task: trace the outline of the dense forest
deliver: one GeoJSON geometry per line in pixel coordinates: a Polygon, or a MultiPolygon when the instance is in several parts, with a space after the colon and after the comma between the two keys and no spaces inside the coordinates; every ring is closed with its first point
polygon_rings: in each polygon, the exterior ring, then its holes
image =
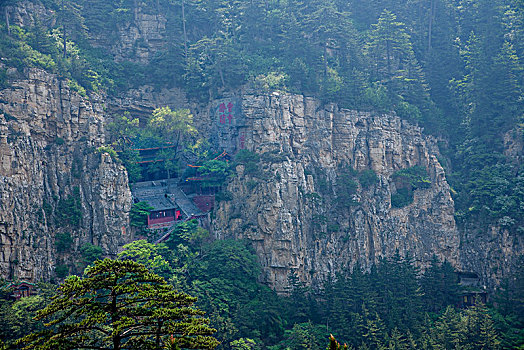
{"type": "MultiPolygon", "coordinates": [[[[319,97],[327,102],[337,102],[341,107],[363,110],[394,111],[401,117],[425,127],[426,132],[441,137],[442,162],[454,191],[458,223],[498,223],[522,235],[522,201],[524,188],[522,169],[504,154],[504,135],[511,132],[515,138],[522,138],[523,82],[523,4],[520,0],[474,1],[423,0],[417,1],[186,1],[141,1],[142,10],[167,17],[166,34],[171,40],[144,63],[131,56],[115,61],[106,48],[118,35],[118,30],[133,18],[138,1],[71,1],[45,0],[44,5],[56,12],[56,19],[51,24],[37,22],[34,27],[22,28],[2,22],[0,52],[6,67],[40,67],[69,79],[70,86],[85,95],[87,90],[116,94],[146,82],[158,88],[173,86],[182,87],[190,99],[203,102],[245,85],[261,89],[286,91],[319,97]]],[[[0,75],[0,87],[8,84],[5,72],[0,75]]],[[[141,49],[138,42],[133,49],[135,53],[141,49]]]]}
{"type": "MultiPolygon", "coordinates": [[[[279,296],[270,289],[256,282],[261,270],[254,254],[244,242],[231,240],[208,242],[206,230],[199,229],[195,221],[177,225],[175,233],[165,244],[152,244],[142,240],[129,244],[119,255],[119,261],[132,261],[140,263],[178,289],[198,297],[197,306],[207,312],[211,325],[217,332],[213,334],[220,343],[219,348],[240,350],[255,349],[287,350],[292,349],[326,349],[329,333],[352,349],[515,349],[524,345],[523,318],[523,301],[524,271],[510,277],[492,300],[498,307],[486,306],[479,299],[470,307],[457,308],[466,290],[458,284],[457,277],[450,263],[434,260],[431,267],[422,275],[409,258],[402,258],[398,255],[382,261],[370,272],[364,273],[357,268],[345,275],[336,276],[315,292],[291,277],[291,289],[288,296],[279,296]]],[[[14,302],[1,299],[0,310],[1,338],[8,344],[31,332],[39,332],[45,329],[44,322],[60,319],[65,326],[77,323],[76,327],[111,326],[111,320],[99,319],[93,293],[101,293],[110,287],[96,284],[103,280],[110,280],[107,259],[94,277],[86,270],[90,285],[83,286],[85,295],[80,296],[93,306],[81,308],[82,303],[62,306],[63,310],[78,308],[68,319],[60,314],[60,307],[42,312],[38,321],[32,320],[38,311],[57,298],[77,298],[80,293],[71,294],[62,286],[55,297],[56,286],[49,284],[40,285],[41,294],[14,302]]],[[[61,329],[67,341],[96,341],[92,334],[86,338],[67,337],[67,328],[61,329]]],[[[78,276],[71,276],[65,283],[74,286],[80,283],[78,276]]],[[[56,349],[59,343],[51,343],[41,349],[56,349]]],[[[147,347],[133,347],[131,338],[125,348],[142,349],[147,347]]],[[[94,255],[85,264],[90,264],[98,256],[94,255]]],[[[121,289],[129,288],[123,279],[121,289]]],[[[107,345],[95,348],[114,348],[107,345]]],[[[125,330],[129,323],[119,327],[125,330]]]]}
{"type": "MultiPolygon", "coordinates": [[[[157,89],[179,87],[193,103],[202,105],[241,88],[290,92],[319,98],[326,103],[337,103],[341,108],[394,113],[440,139],[441,163],[452,188],[458,225],[484,228],[491,224],[501,225],[515,235],[524,235],[524,167],[504,151],[505,139],[524,139],[524,0],[263,0],[40,0],[53,15],[40,17],[31,27],[14,25],[6,10],[0,21],[0,89],[10,87],[10,80],[24,75],[28,67],[37,67],[56,74],[68,82],[69,87],[87,98],[94,93],[113,97],[145,83],[157,89]],[[131,51],[115,59],[109,48],[136,13],[137,6],[149,14],[165,16],[166,45],[154,51],[146,61],[136,57],[146,44],[137,42],[131,51]]],[[[161,278],[149,276],[167,296],[172,296],[168,285],[199,298],[177,301],[182,308],[194,304],[210,318],[209,327],[196,312],[180,318],[200,328],[192,334],[210,334],[213,326],[219,349],[248,350],[324,349],[328,346],[330,333],[351,349],[524,349],[524,262],[484,303],[479,299],[466,308],[461,298],[467,293],[448,262],[435,259],[429,269],[421,273],[409,257],[396,256],[383,260],[368,272],[357,267],[314,288],[305,286],[293,275],[288,295],[281,296],[259,282],[260,266],[248,243],[240,241],[212,241],[207,231],[191,221],[178,225],[167,242],[158,245],[139,240],[126,246],[116,261],[131,260],[142,264],[161,278]]],[[[15,301],[9,300],[9,290],[0,290],[0,348],[38,348],[30,337],[16,344],[16,340],[36,331],[43,337],[63,330],[60,322],[85,322],[94,331],[75,341],[89,342],[101,350],[109,345],[95,343],[95,326],[110,327],[94,310],[87,308],[67,319],[55,309],[68,288],[41,283],[39,295],[15,301]]],[[[161,169],[139,170],[135,165],[138,156],[126,144],[131,137],[142,145],[177,142],[157,117],[172,115],[186,123],[175,131],[190,135],[194,133],[188,110],[158,109],[142,127],[133,115],[116,116],[109,128],[114,148],[99,149],[122,159],[132,181],[179,170],[177,147],[161,169]]],[[[86,266],[85,281],[103,271],[101,248],[87,244],[82,247],[82,262],[76,267],[79,276],[86,266]]],[[[129,338],[125,348],[178,348],[168,333],[176,333],[176,323],[158,339],[129,338]]],[[[216,153],[195,151],[208,167],[201,170],[222,180],[208,184],[218,188],[230,171],[222,162],[213,162],[216,153]]],[[[147,208],[133,207],[131,224],[142,229],[147,208]]],[[[47,343],[41,349],[78,348],[78,343],[47,343]]],[[[234,161],[249,163],[256,154],[240,153],[234,161]]],[[[71,237],[64,236],[56,245],[57,251],[71,245],[71,237]]],[[[78,276],[67,278],[71,291],[82,282],[78,276]]],[[[64,206],[78,213],[78,205],[72,196],[64,206]]],[[[182,346],[210,348],[217,344],[207,338],[206,343],[182,346]]],[[[109,286],[83,286],[86,295],[109,286]]],[[[20,0],[3,0],[0,9],[16,5],[20,0]]],[[[67,268],[57,276],[61,282],[68,273],[67,268]]],[[[76,215],[65,215],[62,220],[76,220],[76,215]]]]}

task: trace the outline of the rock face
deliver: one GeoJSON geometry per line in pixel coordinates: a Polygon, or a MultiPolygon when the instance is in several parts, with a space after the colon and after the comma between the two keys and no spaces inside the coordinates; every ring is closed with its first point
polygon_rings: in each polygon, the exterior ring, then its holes
{"type": "Polygon", "coordinates": [[[17,278],[27,280],[48,279],[53,277],[55,267],[59,265],[70,265],[78,256],[78,247],[84,243],[91,243],[102,247],[106,255],[113,256],[120,245],[130,240],[128,212],[132,203],[125,170],[108,155],[96,151],[104,142],[104,127],[103,106],[96,96],[87,99],[70,90],[66,82],[40,70],[29,70],[27,79],[13,81],[11,87],[0,92],[0,276],[9,279],[17,278]],[[66,242],[57,254],[57,236],[68,233],[72,238],[72,242],[66,242]]]}
{"type": "MultiPolygon", "coordinates": [[[[524,255],[524,236],[522,231],[511,230],[508,224],[512,219],[508,217],[502,217],[496,224],[483,227],[475,223],[467,223],[465,227],[460,229],[461,239],[462,265],[465,270],[477,272],[482,276],[485,283],[488,287],[494,287],[506,276],[510,276],[515,271],[518,264],[523,262],[522,258],[524,255]]],[[[521,168],[524,160],[524,128],[520,125],[503,135],[504,147],[504,153],[507,158],[508,163],[521,168]]]]}
{"type": "Polygon", "coordinates": [[[453,202],[443,169],[439,163],[436,141],[422,134],[421,129],[393,116],[338,109],[335,105],[322,105],[318,100],[292,95],[247,95],[242,96],[242,122],[238,128],[238,135],[244,138],[242,146],[262,155],[258,171],[247,170],[242,164],[237,167],[238,176],[227,186],[234,199],[218,203],[213,231],[217,237],[247,238],[252,241],[264,270],[263,280],[280,292],[285,292],[288,285],[288,276],[295,272],[302,281],[315,284],[340,271],[350,269],[357,264],[367,269],[380,258],[394,255],[397,250],[402,255],[409,254],[419,266],[424,267],[434,254],[460,268],[460,236],[455,225],[453,202]],[[429,188],[415,190],[413,204],[400,208],[392,208],[391,196],[399,186],[393,175],[396,171],[414,166],[425,168],[431,181],[429,188]],[[371,168],[378,177],[378,182],[366,188],[353,181],[357,187],[348,204],[343,183],[349,167],[355,170],[354,175],[358,179],[358,173],[371,168]]]}
{"type": "Polygon", "coordinates": [[[115,28],[111,28],[112,32],[108,34],[108,27],[101,31],[95,31],[91,33],[90,39],[93,45],[108,49],[112,54],[117,62],[126,60],[133,61],[138,63],[147,64],[154,58],[155,54],[165,49],[170,42],[166,32],[167,19],[164,14],[167,8],[161,8],[158,2],[155,6],[140,0],[134,0],[129,16],[123,15],[123,18],[119,20],[115,28]]]}
{"type": "Polygon", "coordinates": [[[34,1],[24,0],[10,6],[6,6],[3,14],[5,13],[9,19],[11,25],[15,24],[21,27],[30,27],[35,25],[36,20],[39,20],[42,24],[51,25],[55,22],[53,11],[48,9],[39,1],[34,1]]]}

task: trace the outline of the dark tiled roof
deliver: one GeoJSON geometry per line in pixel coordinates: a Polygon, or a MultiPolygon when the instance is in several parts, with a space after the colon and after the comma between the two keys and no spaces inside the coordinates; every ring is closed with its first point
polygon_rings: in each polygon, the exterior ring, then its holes
{"type": "Polygon", "coordinates": [[[166,210],[171,209],[175,209],[178,207],[163,195],[160,196],[156,197],[145,197],[139,198],[138,197],[139,201],[143,201],[147,202],[150,206],[154,208],[154,211],[166,210]]]}

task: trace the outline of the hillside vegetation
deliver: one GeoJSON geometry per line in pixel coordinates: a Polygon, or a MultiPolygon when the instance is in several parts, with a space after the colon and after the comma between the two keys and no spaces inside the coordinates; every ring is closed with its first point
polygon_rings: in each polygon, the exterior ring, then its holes
{"type": "MultiPolygon", "coordinates": [[[[382,0],[364,1],[313,0],[231,1],[122,0],[109,2],[101,0],[46,0],[42,3],[53,12],[48,17],[36,21],[33,27],[8,26],[5,17],[1,17],[0,54],[6,67],[40,67],[69,79],[71,87],[84,94],[90,91],[118,94],[137,84],[150,84],[158,88],[175,86],[183,89],[191,100],[203,102],[246,84],[264,90],[281,90],[318,97],[327,102],[337,102],[341,107],[365,110],[395,111],[400,117],[423,126],[426,131],[442,138],[441,151],[447,156],[442,161],[454,190],[459,223],[479,221],[483,224],[498,223],[522,234],[524,181],[521,164],[504,155],[504,136],[523,140],[523,33],[524,5],[520,0],[470,1],[433,0],[401,1],[382,0]],[[138,39],[127,56],[115,61],[108,47],[136,16],[139,7],[141,13],[165,17],[164,45],[154,50],[149,61],[140,63],[135,52],[148,45],[138,39]]],[[[5,68],[0,71],[0,86],[8,86],[5,68]]],[[[16,4],[17,0],[10,0],[3,6],[16,4]]]]}
{"type": "MultiPolygon", "coordinates": [[[[96,94],[111,98],[146,84],[157,90],[175,87],[183,90],[190,101],[199,106],[246,86],[262,92],[280,91],[317,97],[325,103],[336,103],[342,108],[393,113],[439,138],[443,165],[454,195],[457,224],[486,231],[491,224],[506,229],[511,236],[524,235],[524,166],[521,154],[512,153],[507,145],[524,142],[524,2],[520,0],[135,0],[34,0],[38,10],[21,26],[12,15],[23,0],[3,0],[0,5],[0,89],[9,88],[14,80],[26,76],[28,68],[39,68],[58,75],[73,90],[88,99],[96,94]],[[127,50],[118,50],[122,35],[141,14],[165,25],[155,46],[138,37],[127,50]]],[[[422,274],[408,256],[385,259],[365,273],[357,267],[312,289],[298,282],[298,276],[291,276],[289,295],[281,296],[259,282],[261,270],[255,254],[244,242],[213,240],[191,220],[176,227],[167,243],[155,245],[141,240],[128,245],[117,259],[139,262],[136,267],[172,295],[173,287],[199,297],[195,305],[206,312],[222,349],[251,350],[325,349],[330,333],[353,349],[524,349],[524,277],[522,259],[513,276],[508,276],[486,306],[478,298],[470,308],[464,307],[463,296],[471,292],[460,286],[450,263],[436,261],[422,274]]],[[[97,149],[126,164],[131,181],[143,179],[136,165],[138,154],[127,143],[131,136],[147,145],[170,145],[163,158],[173,160],[160,171],[168,177],[181,171],[177,163],[178,151],[194,133],[190,111],[165,109],[156,110],[146,126],[130,115],[120,116],[107,126],[112,137],[121,141],[119,152],[104,146],[97,149]],[[192,128],[169,129],[160,121],[170,116],[192,128]]],[[[51,285],[40,285],[40,294],[16,301],[9,300],[9,290],[0,290],[0,348],[17,348],[16,339],[38,332],[26,339],[53,348],[53,340],[41,338],[69,328],[58,323],[44,326],[45,316],[65,320],[51,300],[69,301],[51,285]]],[[[89,307],[71,317],[74,324],[87,322],[108,337],[100,340],[91,333],[80,336],[70,348],[80,348],[80,343],[106,348],[110,338],[104,312],[91,315],[89,307]]],[[[230,169],[209,153],[201,170],[214,190],[226,180],[230,169]]],[[[131,338],[126,346],[130,349],[148,344],[151,349],[178,348],[168,333],[148,330],[148,338],[131,338]]],[[[77,192],[60,202],[60,223],[77,227],[82,224],[77,192]]],[[[394,173],[414,189],[428,186],[427,172],[414,166],[394,173]]],[[[100,247],[84,245],[84,266],[96,266],[104,276],[100,247]]],[[[257,172],[258,155],[246,151],[235,158],[247,171],[257,172]]],[[[55,246],[58,251],[66,251],[72,246],[72,236],[63,233],[55,246]]],[[[148,207],[134,207],[135,225],[143,227],[148,207]]],[[[362,188],[378,181],[374,172],[357,174],[362,188]]],[[[413,200],[411,190],[395,198],[393,206],[402,207],[413,200]]],[[[133,321],[146,319],[156,326],[161,316],[140,311],[133,321]]],[[[206,325],[202,333],[181,330],[183,337],[213,332],[199,316],[193,322],[206,325]]],[[[346,193],[357,187],[356,176],[346,178],[346,193]]],[[[90,285],[81,291],[86,301],[93,293],[90,285]]],[[[73,286],[82,280],[71,276],[65,286],[73,286]]],[[[181,305],[189,308],[196,300],[184,294],[188,301],[181,305]]],[[[106,266],[136,264],[106,261],[106,266]]],[[[57,277],[62,280],[69,272],[66,266],[57,277]]],[[[207,141],[194,137],[191,147],[207,141]]],[[[348,196],[341,205],[351,206],[353,198],[348,196]]],[[[130,287],[132,298],[143,293],[130,287]]],[[[217,344],[207,337],[209,349],[217,344]]],[[[229,194],[218,192],[217,200],[229,194]]],[[[198,309],[183,309],[196,315],[198,309]]],[[[111,291],[121,288],[113,283],[111,291]]]]}

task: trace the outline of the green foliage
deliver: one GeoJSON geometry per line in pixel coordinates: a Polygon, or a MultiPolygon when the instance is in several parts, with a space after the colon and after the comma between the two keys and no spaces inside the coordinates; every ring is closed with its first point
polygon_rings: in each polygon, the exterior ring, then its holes
{"type": "Polygon", "coordinates": [[[208,237],[209,232],[203,228],[199,226],[197,219],[193,219],[188,221],[178,223],[172,230],[170,238],[168,242],[168,246],[173,246],[173,244],[183,243],[186,244],[201,243],[204,239],[208,237]]]}
{"type": "Polygon", "coordinates": [[[28,349],[45,349],[91,347],[115,349],[126,348],[158,348],[165,346],[201,349],[214,349],[219,343],[210,336],[215,331],[207,325],[208,321],[202,317],[202,312],[191,306],[197,299],[177,291],[161,277],[148,271],[143,265],[129,260],[119,261],[105,259],[86,269],[83,277],[71,276],[61,285],[51,303],[38,312],[38,320],[52,318],[45,326],[56,326],[27,336],[18,341],[28,349]]]}
{"type": "Polygon", "coordinates": [[[162,107],[154,110],[151,117],[148,121],[148,125],[151,129],[152,132],[162,136],[167,142],[172,142],[177,148],[183,140],[183,138],[189,135],[193,135],[197,132],[193,124],[193,117],[188,109],[181,109],[172,111],[169,107],[162,107]]]}
{"type": "Polygon", "coordinates": [[[102,258],[103,252],[102,248],[98,246],[94,245],[90,243],[84,243],[84,244],[80,246],[81,261],[85,267],[86,266],[87,266],[93,263],[93,262],[102,258]]]}
{"type": "Polygon", "coordinates": [[[68,86],[71,90],[76,92],[83,97],[87,97],[87,93],[86,89],[82,86],[75,80],[68,80],[67,85],[68,83],[68,86]]]}
{"type": "Polygon", "coordinates": [[[371,169],[369,169],[362,171],[359,175],[358,179],[362,188],[366,189],[375,184],[379,182],[379,179],[375,172],[371,169]]]}
{"type": "Polygon", "coordinates": [[[327,333],[325,326],[316,325],[311,322],[294,324],[292,329],[285,332],[284,339],[277,345],[270,347],[271,350],[306,350],[323,349],[327,333]]]}
{"type": "Polygon", "coordinates": [[[260,175],[260,168],[259,163],[260,159],[260,155],[254,152],[243,149],[244,150],[239,150],[235,156],[234,161],[234,166],[239,164],[244,166],[244,173],[247,175],[256,176],[260,175]]]}
{"type": "Polygon", "coordinates": [[[73,241],[73,239],[70,233],[57,233],[55,239],[55,246],[58,253],[62,253],[70,251],[72,247],[73,241]]]}
{"type": "Polygon", "coordinates": [[[411,191],[407,188],[401,188],[391,195],[391,203],[392,207],[397,208],[401,208],[407,206],[412,203],[413,203],[414,198],[413,196],[413,192],[411,191]]]}
{"type": "Polygon", "coordinates": [[[139,118],[132,118],[130,114],[127,111],[124,115],[118,116],[114,116],[112,121],[108,124],[107,129],[108,129],[112,147],[117,151],[118,157],[122,162],[128,173],[129,181],[134,182],[140,181],[142,176],[140,165],[137,163],[141,161],[140,153],[132,148],[133,142],[132,140],[137,138],[140,134],[139,123],[139,118]]]}
{"type": "Polygon", "coordinates": [[[258,344],[273,344],[279,339],[283,331],[283,321],[277,295],[267,287],[259,284],[257,280],[261,270],[254,254],[246,246],[243,242],[231,240],[223,241],[216,241],[204,247],[201,256],[200,264],[190,267],[192,289],[199,298],[199,304],[210,316],[212,323],[217,328],[219,340],[225,344],[229,343],[241,337],[246,337],[252,339],[258,344]]]}
{"type": "Polygon", "coordinates": [[[330,339],[329,337],[330,343],[328,349],[331,350],[339,350],[346,349],[348,348],[346,344],[343,345],[343,346],[338,343],[333,335],[330,335],[330,339]]]}
{"type": "Polygon", "coordinates": [[[60,264],[55,267],[55,273],[58,278],[62,279],[68,276],[69,274],[69,266],[65,264],[60,264]]]}
{"type": "Polygon", "coordinates": [[[204,181],[202,183],[202,187],[220,187],[227,179],[230,172],[229,165],[224,161],[215,159],[206,161],[199,169],[198,172],[204,177],[204,181]]]}
{"type": "Polygon", "coordinates": [[[414,199],[413,191],[417,189],[425,189],[431,187],[431,182],[428,176],[426,168],[421,166],[413,166],[413,167],[402,169],[394,173],[392,177],[395,182],[396,188],[396,192],[391,194],[391,202],[393,207],[398,208],[404,207],[412,203],[414,199]]]}
{"type": "Polygon", "coordinates": [[[169,279],[174,272],[174,270],[170,265],[169,261],[164,257],[169,257],[170,255],[167,245],[161,244],[151,244],[144,240],[138,240],[124,246],[123,251],[118,254],[118,258],[122,260],[131,260],[144,265],[151,271],[167,279],[169,279]]]}
{"type": "Polygon", "coordinates": [[[147,202],[141,201],[143,202],[134,203],[131,209],[130,214],[130,226],[141,228],[147,225],[147,218],[148,216],[154,208],[150,206],[147,202]]]}
{"type": "Polygon", "coordinates": [[[421,288],[422,288],[424,304],[427,311],[433,312],[437,312],[446,308],[447,305],[458,305],[460,294],[457,278],[458,278],[453,268],[449,262],[445,261],[440,265],[436,257],[433,257],[431,265],[420,279],[421,288]]]}
{"type": "Polygon", "coordinates": [[[206,143],[202,140],[197,138],[197,132],[193,124],[193,117],[187,109],[170,110],[169,106],[155,109],[144,127],[140,127],[138,118],[133,118],[128,112],[121,116],[115,116],[108,126],[112,143],[127,170],[130,182],[142,181],[148,179],[169,178],[181,174],[181,159],[192,154],[192,158],[202,156],[199,153],[206,143]],[[154,154],[144,155],[150,158],[143,165],[139,164],[142,160],[140,150],[149,148],[157,149],[154,154]]]}
{"type": "Polygon", "coordinates": [[[467,348],[482,349],[500,349],[500,342],[499,337],[493,326],[493,321],[484,305],[479,304],[459,313],[449,306],[436,322],[432,331],[432,338],[435,343],[446,348],[455,349],[467,348]]]}
{"type": "MultiPolygon", "coordinates": [[[[44,307],[47,301],[44,296],[38,295],[20,299],[21,300],[15,302],[4,300],[0,301],[0,317],[1,321],[0,334],[1,339],[9,343],[29,333],[43,330],[44,326],[42,322],[35,322],[33,318],[36,316],[37,312],[44,307]]],[[[11,347],[6,347],[6,349],[13,348],[11,347]]]]}
{"type": "Polygon", "coordinates": [[[109,154],[113,161],[119,161],[118,155],[116,151],[110,146],[101,146],[97,148],[96,151],[101,154],[109,154]]]}
{"type": "Polygon", "coordinates": [[[79,187],[73,187],[73,193],[65,198],[62,197],[58,202],[55,212],[56,220],[57,225],[61,227],[69,225],[76,228],[80,227],[82,220],[82,204],[80,195],[80,191],[79,187]]]}
{"type": "Polygon", "coordinates": [[[255,86],[260,89],[267,92],[279,90],[286,90],[286,86],[288,78],[287,74],[283,73],[274,72],[270,72],[266,74],[261,74],[255,77],[255,86]]]}
{"type": "Polygon", "coordinates": [[[348,168],[343,168],[339,170],[339,175],[337,181],[337,203],[340,208],[347,208],[359,204],[354,199],[354,195],[356,194],[358,189],[358,185],[356,177],[356,171],[350,167],[348,168]]]}
{"type": "Polygon", "coordinates": [[[247,164],[251,162],[257,163],[260,159],[260,157],[257,153],[244,149],[240,150],[239,150],[235,156],[235,162],[239,164],[247,164]]]}
{"type": "Polygon", "coordinates": [[[247,338],[241,338],[230,343],[230,346],[232,350],[248,350],[261,349],[259,348],[254,340],[247,338]]]}
{"type": "MultiPolygon", "coordinates": [[[[242,242],[229,240],[211,242],[199,247],[196,241],[190,242],[196,230],[193,224],[180,230],[172,247],[137,241],[125,247],[119,258],[130,263],[143,262],[150,271],[157,271],[168,277],[172,284],[183,285],[199,297],[199,307],[207,311],[224,348],[257,349],[265,347],[272,350],[303,349],[320,349],[330,332],[354,349],[422,349],[426,348],[445,349],[483,348],[490,349],[513,349],[522,344],[522,321],[516,316],[519,311],[522,279],[521,273],[508,279],[515,285],[505,284],[503,293],[496,302],[503,307],[497,311],[485,307],[478,301],[475,307],[465,310],[453,309],[459,289],[453,270],[448,263],[439,263],[436,259],[420,279],[411,259],[401,258],[398,254],[387,260],[383,260],[366,274],[357,266],[345,275],[340,275],[322,288],[322,294],[317,297],[295,276],[290,278],[291,287],[289,297],[279,297],[268,288],[256,282],[261,270],[254,254],[242,242]]],[[[101,290],[91,289],[76,276],[68,277],[69,288],[86,288],[74,294],[59,292],[53,305],[69,312],[69,307],[79,308],[78,316],[91,311],[90,325],[97,320],[106,324],[102,329],[110,330],[113,326],[109,316],[98,317],[101,308],[108,312],[109,290],[118,284],[123,297],[122,303],[131,302],[137,290],[127,295],[130,286],[142,286],[142,282],[136,282],[148,270],[130,271],[120,265],[118,278],[104,267],[90,278],[90,284],[99,283],[101,290]],[[89,308],[79,301],[84,296],[88,302],[89,308]]],[[[42,323],[35,323],[30,320],[31,315],[22,314],[21,326],[16,327],[12,304],[6,304],[0,300],[0,323],[10,330],[17,328],[21,337],[31,331],[43,330],[42,323]]],[[[40,334],[59,333],[65,315],[57,311],[51,321],[60,323],[40,334]]],[[[107,337],[95,330],[84,335],[81,342],[101,342],[107,337]]],[[[151,320],[152,314],[132,320],[128,327],[134,327],[137,322],[151,320]]],[[[151,290],[149,294],[160,295],[165,293],[151,290]]],[[[128,311],[134,315],[140,312],[132,308],[128,311]]],[[[76,320],[70,319],[73,331],[76,320]]],[[[100,266],[104,262],[96,261],[94,266],[100,266]]],[[[163,336],[162,346],[169,337],[163,336]]]]}
{"type": "Polygon", "coordinates": [[[477,218],[478,222],[485,223],[496,222],[514,231],[522,224],[523,207],[522,194],[524,190],[524,185],[523,166],[519,168],[509,164],[499,164],[492,166],[485,166],[479,165],[477,169],[468,171],[471,177],[458,185],[459,194],[456,199],[457,215],[460,223],[469,218],[477,218]]]}
{"type": "Polygon", "coordinates": [[[414,166],[409,168],[399,170],[393,174],[393,178],[401,181],[406,182],[414,189],[423,189],[431,187],[431,182],[429,179],[426,168],[421,166],[414,166]]]}
{"type": "Polygon", "coordinates": [[[139,182],[142,178],[142,171],[140,165],[137,163],[141,161],[141,158],[138,151],[131,149],[126,149],[119,153],[119,157],[127,171],[129,180],[131,182],[139,182]]]}

